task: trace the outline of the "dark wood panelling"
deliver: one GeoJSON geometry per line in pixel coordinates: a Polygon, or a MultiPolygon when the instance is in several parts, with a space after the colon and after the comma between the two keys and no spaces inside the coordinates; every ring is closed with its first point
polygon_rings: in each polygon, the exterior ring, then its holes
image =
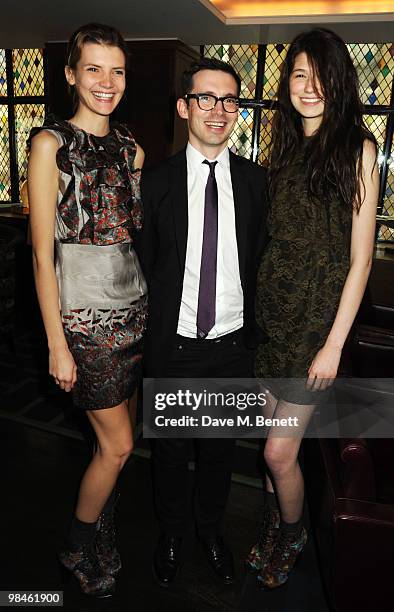
{"type": "MultiPolygon", "coordinates": [[[[187,140],[187,123],[179,118],[176,109],[176,100],[180,91],[179,86],[182,72],[191,62],[199,57],[199,53],[177,40],[156,40],[154,41],[131,41],[127,43],[130,53],[130,65],[127,77],[127,86],[124,98],[114,114],[114,119],[128,123],[132,128],[137,140],[145,150],[147,165],[160,161],[183,147],[187,140]]],[[[46,47],[48,72],[48,102],[49,112],[53,112],[63,118],[70,118],[72,114],[72,103],[67,91],[64,73],[66,43],[48,43],[46,47]]]]}

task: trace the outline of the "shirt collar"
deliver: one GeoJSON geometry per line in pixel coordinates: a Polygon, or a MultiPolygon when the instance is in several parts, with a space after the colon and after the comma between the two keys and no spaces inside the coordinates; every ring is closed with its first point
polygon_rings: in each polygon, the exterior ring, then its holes
{"type": "MultiPolygon", "coordinates": [[[[188,164],[190,164],[193,169],[198,169],[206,158],[189,142],[188,143],[186,149],[186,155],[188,164]]],[[[229,150],[227,146],[215,159],[208,161],[217,161],[219,166],[221,166],[224,168],[230,168],[229,150]]]]}

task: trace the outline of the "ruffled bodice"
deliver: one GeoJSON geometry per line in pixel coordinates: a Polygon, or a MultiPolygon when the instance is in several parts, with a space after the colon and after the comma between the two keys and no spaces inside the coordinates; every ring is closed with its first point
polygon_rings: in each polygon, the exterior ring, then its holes
{"type": "Polygon", "coordinates": [[[121,124],[112,124],[109,133],[103,137],[97,137],[65,121],[49,115],[43,126],[32,130],[31,138],[40,130],[48,130],[56,134],[60,144],[56,160],[60,172],[56,227],[56,239],[61,242],[102,246],[124,242],[132,242],[133,230],[140,230],[142,225],[142,211],[139,186],[140,170],[134,170],[134,161],[136,153],[136,143],[128,128],[121,124]]]}

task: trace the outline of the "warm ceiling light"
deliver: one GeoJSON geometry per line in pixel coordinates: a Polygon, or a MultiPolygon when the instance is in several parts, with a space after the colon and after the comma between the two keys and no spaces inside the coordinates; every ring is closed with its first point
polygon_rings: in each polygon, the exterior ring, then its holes
{"type": "Polygon", "coordinates": [[[227,25],[246,24],[293,22],[362,21],[371,20],[369,21],[394,20],[394,0],[337,0],[331,1],[317,0],[199,0],[227,25]]]}

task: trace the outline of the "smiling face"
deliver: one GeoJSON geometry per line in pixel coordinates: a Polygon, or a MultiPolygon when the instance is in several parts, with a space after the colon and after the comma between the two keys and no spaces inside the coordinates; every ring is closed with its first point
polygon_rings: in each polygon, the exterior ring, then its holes
{"type": "Polygon", "coordinates": [[[289,85],[289,92],[292,105],[301,116],[305,134],[312,135],[319,127],[323,118],[324,108],[324,98],[320,83],[313,71],[312,67],[305,52],[303,52],[296,56],[293,69],[290,76],[289,85]]]}
{"type": "MultiPolygon", "coordinates": [[[[190,99],[187,105],[185,100],[179,99],[177,105],[179,115],[184,119],[188,119],[189,142],[201,153],[209,159],[215,159],[227,145],[230,136],[238,117],[238,112],[229,113],[224,110],[222,103],[218,102],[212,110],[208,111],[201,110],[196,99],[190,99]]],[[[190,93],[201,93],[212,94],[218,97],[238,97],[237,83],[232,75],[220,70],[203,69],[193,75],[193,86],[190,93]]]]}
{"type": "Polygon", "coordinates": [[[122,98],[125,88],[125,57],[123,52],[119,47],[93,43],[85,43],[82,49],[80,58],[75,69],[66,66],[65,71],[67,82],[75,87],[78,98],[78,112],[104,116],[111,114],[122,98]]]}

